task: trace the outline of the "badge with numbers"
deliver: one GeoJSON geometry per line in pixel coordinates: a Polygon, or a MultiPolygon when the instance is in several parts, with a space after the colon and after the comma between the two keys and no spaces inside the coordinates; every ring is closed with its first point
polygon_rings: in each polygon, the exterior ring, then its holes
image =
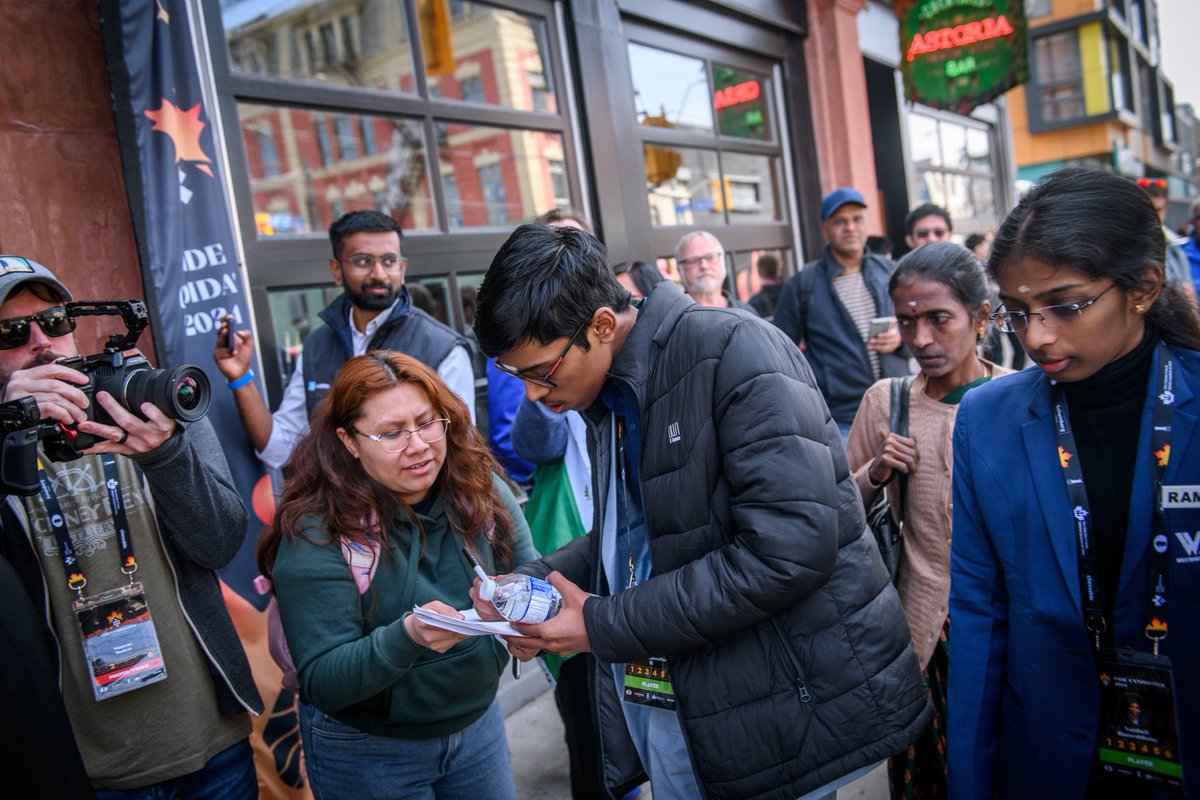
{"type": "Polygon", "coordinates": [[[672,711],[676,709],[676,701],[667,660],[659,657],[651,657],[647,661],[629,662],[625,664],[625,673],[623,699],[628,702],[650,706],[672,711]]]}
{"type": "Polygon", "coordinates": [[[1125,649],[1113,651],[1105,648],[1096,658],[1100,687],[1101,711],[1096,760],[1103,782],[1137,786],[1160,791],[1183,793],[1184,784],[1172,671],[1168,658],[1125,649]]]}
{"type": "Polygon", "coordinates": [[[166,679],[167,675],[162,652],[141,583],[134,583],[124,587],[74,601],[73,608],[79,626],[86,663],[90,671],[95,700],[104,700],[166,679]]]}

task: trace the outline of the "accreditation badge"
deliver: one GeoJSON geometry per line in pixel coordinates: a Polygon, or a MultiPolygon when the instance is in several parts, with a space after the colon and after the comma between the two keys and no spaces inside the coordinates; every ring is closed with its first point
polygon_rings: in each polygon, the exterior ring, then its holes
{"type": "Polygon", "coordinates": [[[676,699],[667,660],[660,657],[652,657],[645,661],[626,662],[623,699],[627,702],[655,707],[671,711],[676,710],[676,699]]]}
{"type": "Polygon", "coordinates": [[[1102,780],[1107,783],[1139,786],[1147,789],[1183,794],[1184,781],[1172,670],[1168,658],[1126,649],[1117,650],[1105,649],[1096,658],[1100,689],[1101,713],[1096,762],[1102,780]]]}
{"type": "Polygon", "coordinates": [[[139,582],[93,596],[80,598],[72,603],[79,627],[85,658],[91,674],[91,681],[95,699],[101,701],[166,679],[167,675],[160,645],[145,597],[143,584],[139,582]]]}

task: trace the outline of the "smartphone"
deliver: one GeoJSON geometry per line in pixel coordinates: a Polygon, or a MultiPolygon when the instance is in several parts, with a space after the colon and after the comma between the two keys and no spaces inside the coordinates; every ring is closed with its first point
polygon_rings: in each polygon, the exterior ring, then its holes
{"type": "Polygon", "coordinates": [[[895,323],[895,317],[880,317],[874,318],[869,322],[868,339],[873,338],[878,335],[890,331],[895,323]]]}
{"type": "Polygon", "coordinates": [[[231,354],[233,353],[237,342],[236,329],[233,318],[231,317],[226,319],[226,347],[231,354]]]}

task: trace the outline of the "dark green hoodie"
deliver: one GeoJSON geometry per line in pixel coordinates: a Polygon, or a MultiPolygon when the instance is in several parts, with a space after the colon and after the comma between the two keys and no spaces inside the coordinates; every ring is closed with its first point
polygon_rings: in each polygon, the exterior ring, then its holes
{"type": "MultiPolygon", "coordinates": [[[[332,543],[323,519],[307,518],[301,536],[283,538],[273,570],[273,584],[284,631],[297,669],[303,699],[336,719],[373,735],[418,739],[442,736],[464,729],[484,714],[494,698],[500,675],[508,659],[507,651],[494,636],[468,637],[442,655],[417,644],[407,634],[402,621],[413,607],[438,599],[458,609],[469,608],[473,572],[462,555],[463,535],[449,526],[440,496],[420,519],[427,535],[419,559],[413,600],[405,604],[403,596],[410,544],[419,531],[404,517],[393,528],[390,552],[383,556],[367,593],[360,596],[338,545],[332,543]]],[[[495,491],[515,523],[513,550],[517,566],[537,557],[521,509],[502,481],[494,479],[495,491]]],[[[489,574],[496,573],[491,551],[484,547],[478,557],[489,574]]]]}

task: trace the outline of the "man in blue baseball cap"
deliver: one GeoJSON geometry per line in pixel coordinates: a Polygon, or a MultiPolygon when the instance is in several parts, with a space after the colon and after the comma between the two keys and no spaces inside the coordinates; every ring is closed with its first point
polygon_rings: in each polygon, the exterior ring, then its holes
{"type": "Polygon", "coordinates": [[[895,265],[893,261],[867,251],[866,200],[860,191],[850,187],[840,187],[826,195],[821,204],[822,229],[827,245],[821,258],[805,265],[784,287],[772,322],[802,346],[832,415],[846,439],[864,393],[877,379],[910,374],[907,353],[903,351],[887,286],[895,265]]]}

